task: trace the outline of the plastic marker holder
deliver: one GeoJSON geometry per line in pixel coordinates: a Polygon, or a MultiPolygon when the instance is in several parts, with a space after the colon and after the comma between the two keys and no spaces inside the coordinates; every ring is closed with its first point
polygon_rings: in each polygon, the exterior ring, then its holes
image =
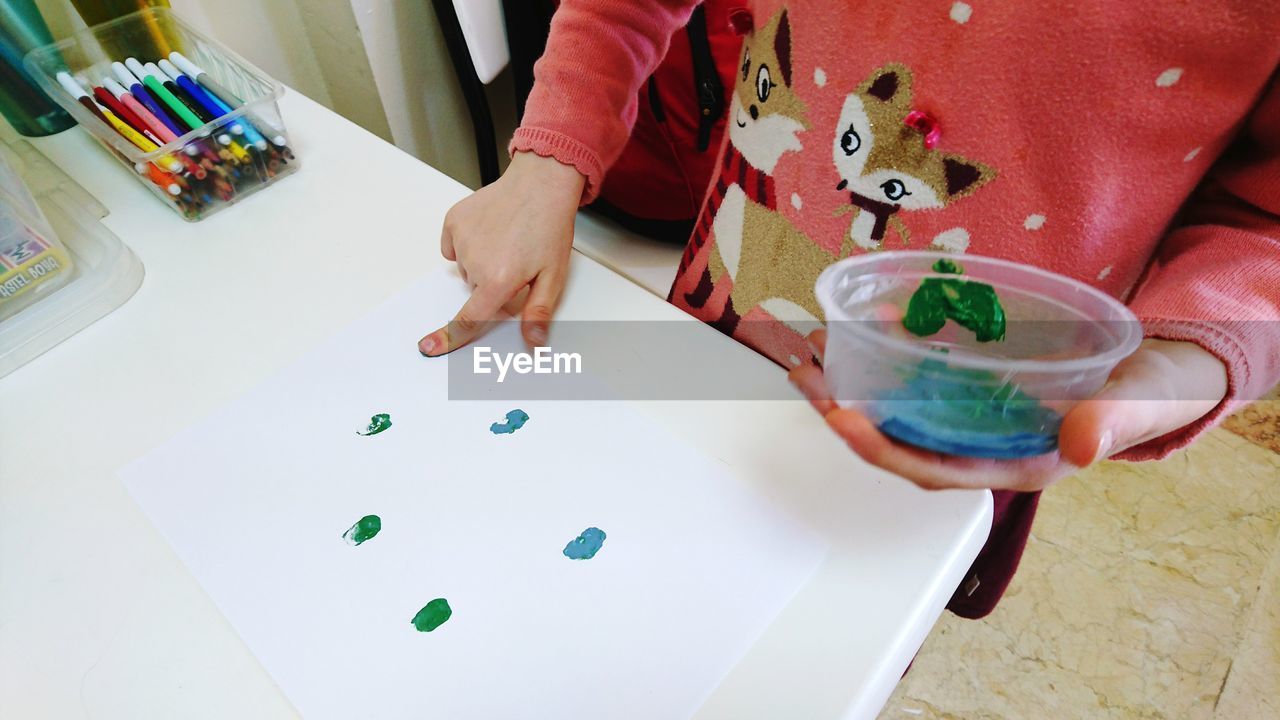
{"type": "Polygon", "coordinates": [[[167,8],[150,8],[82,30],[69,38],[28,52],[24,64],[43,89],[159,198],[189,220],[194,222],[237,202],[298,169],[299,164],[290,146],[278,106],[283,86],[221,44],[197,32],[167,8]],[[166,57],[150,57],[157,32],[170,46],[183,49],[166,57]],[[135,52],[121,56],[104,55],[104,47],[119,53],[135,52]]]}

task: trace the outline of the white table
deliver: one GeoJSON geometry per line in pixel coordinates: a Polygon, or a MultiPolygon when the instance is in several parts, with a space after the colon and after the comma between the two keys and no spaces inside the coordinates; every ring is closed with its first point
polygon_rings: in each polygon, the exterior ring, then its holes
{"type": "MultiPolygon", "coordinates": [[[[298,94],[289,93],[282,107],[304,169],[277,186],[197,225],[183,223],[78,130],[33,143],[111,209],[104,223],[134,249],[146,266],[146,280],[136,296],[121,308],[0,382],[0,718],[294,718],[291,706],[112,474],[116,469],[256,383],[440,263],[437,231],[444,213],[467,189],[298,94]]],[[[992,515],[989,492],[926,493],[858,462],[804,403],[798,402],[640,402],[639,409],[678,433],[697,433],[698,443],[745,482],[778,494],[835,542],[832,556],[701,709],[698,718],[871,717],[878,711],[985,539],[992,515]]],[[[563,315],[578,318],[681,319],[682,313],[589,259],[575,257],[563,315]]],[[[786,383],[782,371],[709,328],[688,354],[705,362],[755,363],[759,383],[786,383]]]]}
{"type": "Polygon", "coordinates": [[[628,231],[609,220],[588,211],[579,213],[575,223],[575,249],[583,254],[662,298],[666,298],[685,247],[656,240],[628,231]]]}

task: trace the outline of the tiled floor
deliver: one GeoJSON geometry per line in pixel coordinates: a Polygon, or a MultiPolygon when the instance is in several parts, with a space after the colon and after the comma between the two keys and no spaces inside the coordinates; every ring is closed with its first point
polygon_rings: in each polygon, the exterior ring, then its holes
{"type": "Polygon", "coordinates": [[[1104,463],[1047,491],[1021,569],[1001,606],[984,621],[965,621],[945,613],[880,717],[885,718],[1055,718],[1203,718],[1216,719],[1280,718],[1280,398],[1274,393],[1163,463],[1104,463]]]}

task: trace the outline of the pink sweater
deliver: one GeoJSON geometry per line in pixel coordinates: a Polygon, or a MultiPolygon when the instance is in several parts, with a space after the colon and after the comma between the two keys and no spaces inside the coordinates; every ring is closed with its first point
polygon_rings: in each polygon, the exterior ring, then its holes
{"type": "MultiPolygon", "coordinates": [[[[1075,277],[1127,301],[1153,337],[1197,342],[1221,358],[1229,369],[1229,400],[1195,426],[1132,450],[1128,459],[1157,458],[1188,442],[1239,402],[1262,394],[1280,379],[1280,101],[1274,77],[1280,58],[1280,3],[1258,0],[1221,4],[1078,2],[1065,5],[1001,1],[893,3],[760,0],[751,7],[746,74],[732,91],[729,148],[770,179],[775,198],[772,215],[750,212],[759,205],[748,198],[744,237],[715,238],[720,201],[714,193],[673,287],[672,301],[727,330],[785,365],[802,346],[784,332],[763,332],[769,323],[737,323],[736,318],[768,319],[774,294],[818,317],[811,299],[812,276],[836,257],[877,247],[940,248],[1013,259],[1075,277]],[[754,245],[792,263],[771,266],[774,278],[747,277],[754,245]],[[768,93],[761,101],[760,66],[766,66],[768,93]]],[[[588,176],[587,201],[626,142],[641,85],[695,5],[691,0],[564,0],[554,22],[547,52],[536,68],[537,81],[511,148],[556,157],[588,176]]]]}
{"type": "MultiPolygon", "coordinates": [[[[972,252],[1041,266],[1088,283],[1127,301],[1151,337],[1196,342],[1222,359],[1229,374],[1228,399],[1196,424],[1126,451],[1125,459],[1156,459],[1187,443],[1240,402],[1257,397],[1280,379],[1280,91],[1275,76],[1280,57],[1280,2],[1243,0],[1227,3],[1149,3],[1096,0],[1056,3],[991,0],[878,3],[855,0],[743,0],[751,13],[738,16],[744,47],[723,156],[671,291],[671,301],[785,365],[810,358],[796,325],[822,317],[812,292],[817,273],[840,256],[886,247],[972,252]]],[[[512,151],[530,151],[574,165],[588,178],[586,202],[625,143],[637,109],[637,91],[695,5],[691,0],[563,0],[512,151]]],[[[976,618],[993,610],[1014,573],[1029,533],[1039,494],[996,491],[993,528],[969,575],[947,606],[959,615],[976,618]]]]}

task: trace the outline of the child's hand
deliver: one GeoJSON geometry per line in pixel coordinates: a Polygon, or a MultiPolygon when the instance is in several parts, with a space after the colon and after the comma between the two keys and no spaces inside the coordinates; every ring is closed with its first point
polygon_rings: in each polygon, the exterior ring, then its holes
{"type": "MultiPolygon", "coordinates": [[[[1218,358],[1193,343],[1145,340],[1138,351],[1117,366],[1104,388],[1093,398],[1075,405],[1062,420],[1058,452],[1020,460],[1002,460],[949,456],[889,440],[860,412],[838,408],[826,389],[822,369],[809,365],[791,370],[790,379],[826,419],[829,426],[864,460],[901,476],[926,489],[979,488],[1037,491],[1093,462],[1188,425],[1214,408],[1226,394],[1226,369],[1218,358]]],[[[826,332],[820,329],[809,337],[819,357],[825,348],[826,332]]]]}
{"type": "Polygon", "coordinates": [[[522,332],[530,346],[545,345],[549,323],[566,280],[575,217],[586,179],[575,168],[524,151],[516,154],[502,177],[456,204],[445,217],[440,246],[445,258],[456,261],[461,275],[473,289],[472,295],[450,323],[419,340],[419,349],[425,356],[443,355],[470,342],[514,300],[519,303],[518,295],[528,287],[527,299],[523,302],[522,332]]]}

